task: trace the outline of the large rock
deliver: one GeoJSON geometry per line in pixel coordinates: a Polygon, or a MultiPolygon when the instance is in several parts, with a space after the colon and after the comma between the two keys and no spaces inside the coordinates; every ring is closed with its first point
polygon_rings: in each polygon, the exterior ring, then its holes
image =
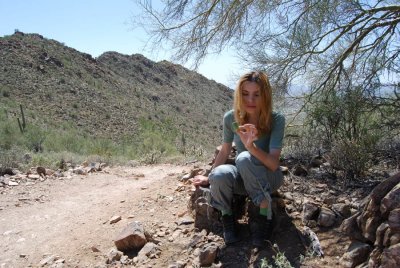
{"type": "Polygon", "coordinates": [[[131,223],[118,235],[114,241],[114,243],[118,250],[123,251],[128,251],[132,249],[140,249],[146,244],[147,240],[145,235],[143,226],[140,222],[136,221],[131,223]]]}
{"type": "Polygon", "coordinates": [[[160,255],[161,253],[161,252],[158,246],[155,244],[151,242],[147,243],[146,243],[142,249],[139,252],[137,257],[139,262],[143,262],[147,260],[149,258],[154,258],[160,255]]]}
{"type": "Polygon", "coordinates": [[[347,218],[351,216],[351,210],[350,205],[342,203],[337,203],[339,204],[333,204],[332,206],[332,210],[334,211],[344,218],[347,218]]]}
{"type": "Polygon", "coordinates": [[[318,221],[317,222],[319,226],[326,227],[330,227],[334,225],[336,221],[336,216],[334,212],[329,209],[325,208],[321,208],[321,210],[318,217],[318,221]]]}
{"type": "Polygon", "coordinates": [[[346,253],[342,259],[346,267],[353,267],[357,265],[363,266],[367,262],[369,267],[397,267],[400,262],[400,248],[399,244],[400,240],[400,172],[384,181],[374,188],[370,195],[364,201],[360,212],[343,221],[341,227],[344,232],[349,235],[352,240],[356,240],[352,244],[354,248],[346,253]],[[363,256],[368,252],[367,261],[363,256]],[[376,248],[368,248],[373,244],[376,248]]]}
{"type": "Polygon", "coordinates": [[[304,223],[310,220],[314,220],[317,219],[320,207],[316,204],[311,202],[306,202],[308,203],[304,203],[302,212],[303,216],[302,218],[304,223]]]}
{"type": "Polygon", "coordinates": [[[215,261],[219,247],[218,246],[216,243],[210,243],[205,245],[204,245],[202,249],[200,250],[199,259],[199,263],[201,267],[205,266],[209,266],[215,261]]]}
{"type": "Polygon", "coordinates": [[[376,234],[375,246],[381,247],[383,246],[385,234],[388,228],[389,228],[389,224],[387,222],[383,222],[377,229],[376,234]]]}
{"type": "Polygon", "coordinates": [[[400,208],[400,183],[399,183],[383,198],[381,203],[380,210],[381,213],[383,217],[387,217],[390,212],[391,211],[395,209],[400,208]]]}
{"type": "Polygon", "coordinates": [[[365,262],[367,260],[372,248],[369,244],[363,243],[356,241],[351,243],[346,253],[345,253],[341,259],[341,264],[345,267],[351,268],[355,267],[360,264],[365,262]]]}
{"type": "Polygon", "coordinates": [[[392,231],[393,230],[395,232],[400,232],[400,208],[394,210],[392,210],[389,215],[388,218],[388,223],[392,231]]]}
{"type": "Polygon", "coordinates": [[[383,251],[381,257],[381,268],[390,268],[399,267],[400,261],[400,244],[396,244],[396,245],[390,247],[384,250],[383,251]]]}
{"type": "Polygon", "coordinates": [[[194,226],[200,230],[204,229],[215,232],[217,229],[221,227],[221,223],[219,220],[219,214],[217,210],[212,207],[209,203],[210,197],[210,192],[208,188],[201,187],[197,187],[195,191],[191,196],[188,206],[190,211],[194,218],[194,226]]]}
{"type": "Polygon", "coordinates": [[[345,219],[342,223],[340,227],[341,231],[342,231],[349,236],[352,240],[356,240],[364,242],[366,241],[359,226],[357,222],[357,220],[360,216],[360,213],[357,213],[355,214],[349,218],[345,219]]]}

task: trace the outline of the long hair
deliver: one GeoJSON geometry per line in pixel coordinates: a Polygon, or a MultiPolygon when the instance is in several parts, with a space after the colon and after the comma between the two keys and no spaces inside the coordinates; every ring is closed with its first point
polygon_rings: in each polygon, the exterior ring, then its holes
{"type": "Polygon", "coordinates": [[[261,72],[256,72],[252,71],[254,72],[247,73],[240,77],[239,81],[236,88],[234,95],[234,116],[236,121],[240,126],[248,122],[248,117],[243,106],[243,99],[242,95],[243,87],[244,82],[248,81],[257,83],[260,89],[261,107],[259,115],[259,119],[257,128],[260,134],[270,133],[272,126],[272,89],[268,77],[265,73],[261,72]]]}

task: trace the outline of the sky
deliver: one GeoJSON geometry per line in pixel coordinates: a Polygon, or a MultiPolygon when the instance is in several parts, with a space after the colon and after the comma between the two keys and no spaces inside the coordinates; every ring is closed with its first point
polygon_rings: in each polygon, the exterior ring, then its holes
{"type": "MultiPolygon", "coordinates": [[[[133,28],[131,21],[133,16],[138,13],[139,9],[134,0],[6,0],[0,0],[0,37],[13,34],[15,30],[27,33],[34,33],[41,34],[46,38],[56,40],[79,51],[84,52],[96,57],[107,51],[114,51],[128,55],[139,53],[153,61],[170,60],[171,53],[167,50],[150,50],[146,43],[148,37],[143,29],[133,28]]],[[[206,58],[197,71],[208,78],[212,79],[234,89],[236,77],[234,73],[241,73],[236,59],[232,51],[225,51],[219,55],[212,55],[206,58]]],[[[191,68],[188,63],[184,67],[191,68]]]]}

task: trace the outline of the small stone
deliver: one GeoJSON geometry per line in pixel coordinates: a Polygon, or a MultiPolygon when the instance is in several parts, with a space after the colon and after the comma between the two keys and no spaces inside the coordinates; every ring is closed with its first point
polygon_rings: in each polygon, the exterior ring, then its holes
{"type": "Polygon", "coordinates": [[[93,252],[101,252],[96,246],[92,246],[91,249],[93,252]]]}
{"type": "Polygon", "coordinates": [[[110,220],[110,224],[113,224],[121,220],[123,218],[120,216],[113,216],[110,220]]]}
{"type": "Polygon", "coordinates": [[[10,180],[8,183],[9,186],[17,186],[20,184],[18,182],[12,181],[10,180]]]}

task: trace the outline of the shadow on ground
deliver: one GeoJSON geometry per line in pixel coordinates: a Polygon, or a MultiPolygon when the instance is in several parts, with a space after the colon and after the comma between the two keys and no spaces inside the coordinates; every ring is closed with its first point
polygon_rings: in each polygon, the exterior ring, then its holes
{"type": "Polygon", "coordinates": [[[234,245],[226,246],[222,248],[219,254],[219,260],[223,267],[247,268],[248,267],[262,267],[262,264],[270,264],[274,263],[273,256],[276,256],[279,252],[284,254],[293,267],[300,267],[300,256],[306,253],[305,247],[301,239],[301,231],[297,229],[291,218],[287,214],[284,207],[274,208],[274,225],[272,237],[270,243],[266,248],[259,250],[252,248],[249,228],[246,221],[240,223],[240,233],[242,237],[242,241],[234,245]]]}

